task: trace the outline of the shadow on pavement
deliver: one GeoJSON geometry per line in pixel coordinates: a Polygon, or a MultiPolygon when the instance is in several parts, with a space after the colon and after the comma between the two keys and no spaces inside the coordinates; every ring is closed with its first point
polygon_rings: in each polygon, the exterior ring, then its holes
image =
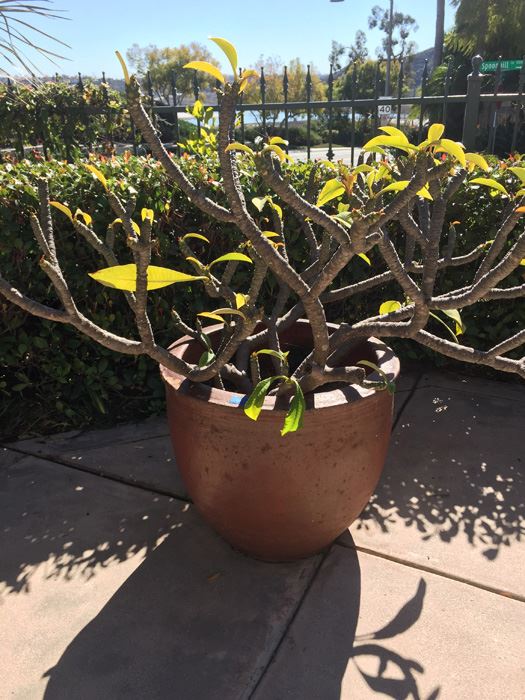
{"type": "Polygon", "coordinates": [[[525,534],[525,467],[522,456],[521,435],[525,419],[525,401],[507,401],[497,397],[470,395],[466,392],[426,388],[416,393],[401,418],[392,440],[388,461],[379,486],[356,528],[391,534],[398,527],[415,527],[423,541],[438,538],[447,544],[460,534],[487,559],[494,560],[502,548],[522,539],[525,534]]]}

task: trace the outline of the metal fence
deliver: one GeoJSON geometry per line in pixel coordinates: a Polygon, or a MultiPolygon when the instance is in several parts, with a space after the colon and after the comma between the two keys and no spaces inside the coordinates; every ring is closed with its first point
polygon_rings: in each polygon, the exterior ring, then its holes
{"type": "MultiPolygon", "coordinates": [[[[289,78],[285,67],[282,79],[282,100],[269,102],[266,98],[267,80],[262,69],[259,81],[259,103],[245,103],[241,98],[238,105],[239,119],[237,138],[244,142],[247,128],[246,113],[258,115],[257,123],[258,131],[263,135],[272,130],[268,117],[278,112],[280,118],[279,129],[287,141],[294,116],[300,115],[305,129],[305,155],[309,160],[312,155],[312,129],[315,119],[322,119],[328,159],[334,159],[334,127],[337,120],[345,122],[349,131],[349,160],[354,164],[359,144],[357,138],[357,126],[363,119],[367,120],[369,138],[376,134],[381,124],[393,124],[399,127],[407,126],[407,117],[419,140],[423,138],[425,126],[429,121],[439,121],[447,125],[452,107],[459,106],[461,113],[460,131],[457,135],[468,150],[482,150],[489,153],[497,151],[514,152],[518,146],[525,150],[525,106],[523,102],[523,89],[525,82],[525,59],[517,80],[517,92],[505,93],[500,91],[504,70],[500,58],[492,79],[480,73],[482,58],[478,55],[472,59],[472,71],[467,80],[467,92],[461,95],[450,94],[452,79],[452,65],[448,65],[442,85],[442,95],[429,94],[429,67],[425,60],[420,89],[416,95],[406,95],[407,83],[403,62],[399,66],[399,72],[395,94],[389,97],[381,97],[382,83],[379,61],[376,66],[372,96],[360,97],[357,93],[357,64],[350,68],[350,99],[334,99],[334,71],[330,70],[327,87],[327,100],[312,101],[312,79],[308,66],[304,88],[305,99],[301,101],[289,101],[289,78]],[[482,87],[489,79],[492,83],[491,92],[482,92],[482,87]],[[504,132],[503,146],[497,149],[498,132],[504,132]]],[[[146,75],[147,106],[166,142],[179,153],[178,144],[183,140],[181,118],[183,113],[187,116],[188,105],[181,102],[176,87],[176,74],[171,77],[171,105],[156,105],[150,76],[146,75]]],[[[129,143],[121,145],[137,154],[142,147],[133,125],[129,123],[129,143]]],[[[103,107],[98,109],[85,109],[82,114],[83,121],[106,112],[103,107]]],[[[194,97],[198,100],[201,90],[196,73],[193,82],[194,97]]],[[[220,104],[208,104],[216,114],[220,109],[220,104]]],[[[201,121],[195,118],[196,134],[200,133],[201,121]]],[[[114,134],[108,134],[106,140],[114,146],[114,134]]],[[[19,138],[14,147],[19,153],[22,147],[19,138]]],[[[48,154],[51,146],[43,142],[42,147],[48,154]]]]}

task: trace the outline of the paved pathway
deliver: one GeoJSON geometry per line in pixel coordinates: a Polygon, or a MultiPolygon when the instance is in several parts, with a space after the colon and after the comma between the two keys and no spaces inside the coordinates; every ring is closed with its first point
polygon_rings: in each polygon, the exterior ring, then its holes
{"type": "Polygon", "coordinates": [[[293,564],[264,564],[234,552],[203,523],[189,502],[173,461],[163,419],[105,431],[77,432],[11,444],[0,451],[0,697],[12,700],[359,700],[386,697],[402,700],[515,700],[524,697],[525,587],[525,474],[522,437],[525,420],[525,387],[433,373],[404,378],[396,399],[397,420],[384,478],[364,516],[324,554],[293,564]]]}
{"type": "MultiPolygon", "coordinates": [[[[334,162],[341,160],[348,165],[352,165],[352,149],[348,147],[337,146],[333,148],[334,156],[333,158],[334,162]]],[[[310,156],[311,160],[323,160],[327,158],[327,147],[312,147],[310,156]]],[[[306,147],[302,149],[294,149],[290,150],[290,155],[296,160],[307,161],[307,152],[306,147]]],[[[358,147],[355,147],[353,165],[356,165],[362,149],[358,147]]]]}

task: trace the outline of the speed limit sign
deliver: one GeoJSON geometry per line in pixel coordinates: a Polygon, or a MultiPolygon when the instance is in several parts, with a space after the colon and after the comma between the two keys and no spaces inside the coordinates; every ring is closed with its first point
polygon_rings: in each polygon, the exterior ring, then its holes
{"type": "Polygon", "coordinates": [[[391,114],[392,112],[392,108],[390,104],[386,104],[382,105],[378,105],[378,114],[381,116],[387,116],[391,114]]]}

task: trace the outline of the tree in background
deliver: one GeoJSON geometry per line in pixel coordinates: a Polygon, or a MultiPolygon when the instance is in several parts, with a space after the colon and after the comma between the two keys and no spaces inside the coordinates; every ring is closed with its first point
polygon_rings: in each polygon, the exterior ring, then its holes
{"type": "MultiPolygon", "coordinates": [[[[253,68],[258,71],[264,68],[265,84],[265,102],[283,102],[283,82],[284,66],[279,58],[266,58],[262,56],[253,68]]],[[[306,85],[307,69],[298,57],[291,60],[287,68],[288,82],[288,102],[304,101],[306,97],[306,85]]],[[[311,74],[312,88],[311,97],[312,101],[325,99],[326,93],[326,87],[313,67],[311,67],[310,76],[311,74]]],[[[248,103],[260,103],[261,99],[260,82],[256,81],[250,81],[243,95],[243,102],[248,103]]],[[[275,125],[279,116],[279,112],[267,112],[267,116],[275,125]]]]}
{"type": "MultiPolygon", "coordinates": [[[[149,71],[153,90],[159,99],[167,103],[172,93],[172,80],[174,75],[176,86],[179,96],[189,96],[193,94],[193,71],[184,70],[182,66],[191,61],[206,61],[215,65],[220,65],[211,55],[207,48],[195,41],[187,45],[183,44],[177,47],[169,47],[159,48],[153,44],[143,48],[135,44],[127,51],[127,58],[129,63],[143,79],[149,71]]],[[[202,89],[216,86],[213,78],[207,77],[206,74],[200,73],[199,78],[199,84],[202,89]]]]}
{"type": "Polygon", "coordinates": [[[355,35],[354,43],[348,47],[336,41],[332,41],[332,47],[329,56],[329,62],[333,67],[336,72],[356,61],[365,61],[368,57],[367,39],[365,34],[362,30],[358,30],[355,35]]]}
{"type": "MultiPolygon", "coordinates": [[[[399,12],[394,12],[392,19],[392,29],[391,52],[392,58],[400,60],[405,58],[415,51],[416,45],[410,38],[412,32],[417,31],[418,27],[415,19],[410,15],[399,12]]],[[[368,19],[368,25],[370,29],[378,28],[385,35],[382,40],[381,45],[376,51],[379,58],[385,58],[388,52],[389,42],[389,33],[390,21],[389,10],[385,9],[378,5],[372,8],[371,14],[368,19]]]]}
{"type": "Polygon", "coordinates": [[[457,8],[454,29],[445,37],[447,46],[470,57],[476,53],[480,53],[486,58],[496,58],[500,55],[507,58],[517,58],[523,55],[525,48],[524,36],[525,32],[525,0],[452,0],[452,4],[457,8]]]}

